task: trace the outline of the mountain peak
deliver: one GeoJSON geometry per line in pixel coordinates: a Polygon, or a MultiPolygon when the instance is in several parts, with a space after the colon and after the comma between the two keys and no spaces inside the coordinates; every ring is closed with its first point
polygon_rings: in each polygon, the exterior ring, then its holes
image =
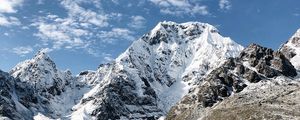
{"type": "Polygon", "coordinates": [[[279,50],[289,59],[290,59],[290,60],[295,67],[295,68],[300,69],[300,65],[298,61],[300,60],[300,29],[298,29],[294,34],[286,43],[281,46],[279,50]]]}
{"type": "Polygon", "coordinates": [[[296,32],[296,33],[300,34],[300,27],[296,32]]]}
{"type": "Polygon", "coordinates": [[[155,45],[162,42],[169,43],[171,43],[176,42],[180,44],[184,42],[188,43],[187,42],[199,37],[205,32],[208,34],[212,34],[216,33],[219,34],[218,30],[213,26],[209,24],[205,23],[197,22],[193,22],[179,23],[168,21],[162,21],[164,22],[159,22],[150,32],[142,37],[142,39],[149,43],[151,45],[155,45]]]}
{"type": "Polygon", "coordinates": [[[44,49],[39,50],[36,54],[35,53],[34,59],[50,59],[49,54],[48,56],[48,51],[44,49]]]}
{"type": "Polygon", "coordinates": [[[293,37],[290,37],[288,41],[283,45],[282,46],[280,49],[283,49],[284,46],[294,47],[292,48],[296,47],[300,47],[300,28],[291,36],[293,37]]]}
{"type": "Polygon", "coordinates": [[[244,48],[246,49],[242,51],[244,51],[248,49],[249,51],[249,49],[256,50],[260,50],[261,49],[269,51],[273,51],[271,48],[265,47],[255,43],[251,43],[247,48],[244,48]]]}
{"type": "Polygon", "coordinates": [[[35,86],[38,91],[42,91],[42,90],[46,89],[50,92],[49,93],[53,95],[60,94],[61,90],[65,85],[66,82],[67,84],[67,80],[71,79],[69,76],[71,75],[69,71],[63,72],[57,69],[56,64],[51,60],[46,51],[42,49],[31,59],[27,60],[16,65],[10,72],[10,73],[13,77],[18,78],[22,81],[27,83],[27,84],[35,86]]]}

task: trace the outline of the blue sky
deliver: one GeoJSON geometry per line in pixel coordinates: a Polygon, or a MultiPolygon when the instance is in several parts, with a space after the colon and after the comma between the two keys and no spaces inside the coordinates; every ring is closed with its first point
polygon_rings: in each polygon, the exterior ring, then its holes
{"type": "Polygon", "coordinates": [[[19,62],[33,57],[36,52],[41,49],[48,51],[51,57],[60,69],[69,69],[76,74],[81,71],[89,69],[96,70],[99,64],[108,62],[114,59],[121,53],[135,40],[152,29],[159,21],[174,21],[178,23],[192,21],[206,22],[217,27],[222,35],[230,37],[238,43],[244,46],[254,42],[270,48],[276,49],[290,37],[300,26],[300,0],[0,0],[0,61],[0,69],[8,71],[19,62]]]}

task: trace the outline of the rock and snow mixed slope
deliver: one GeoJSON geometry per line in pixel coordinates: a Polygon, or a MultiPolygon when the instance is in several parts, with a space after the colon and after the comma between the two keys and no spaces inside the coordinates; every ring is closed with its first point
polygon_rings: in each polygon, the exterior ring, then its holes
{"type": "Polygon", "coordinates": [[[300,61],[299,63],[300,59],[300,29],[298,29],[296,33],[284,44],[282,46],[280,49],[281,52],[284,53],[287,58],[289,58],[292,63],[295,67],[295,68],[300,69],[300,61]]]}
{"type": "Polygon", "coordinates": [[[57,69],[55,64],[45,52],[41,51],[39,51],[35,56],[34,58],[20,63],[13,68],[10,72],[10,74],[14,77],[19,79],[23,82],[27,83],[29,85],[34,86],[34,89],[40,92],[42,92],[46,94],[48,93],[52,95],[60,95],[63,91],[65,86],[69,84],[72,78],[71,72],[70,71],[62,72],[57,69]]]}
{"type": "MultiPolygon", "coordinates": [[[[252,118],[257,119],[284,119],[295,118],[299,119],[299,111],[290,112],[292,111],[286,106],[280,108],[280,101],[284,105],[288,104],[288,98],[292,98],[292,95],[284,96],[293,93],[294,97],[299,91],[300,82],[290,80],[297,75],[296,69],[294,67],[289,61],[281,52],[272,50],[255,44],[252,44],[242,51],[239,57],[229,59],[222,65],[214,70],[205,78],[203,83],[192,89],[189,94],[184,97],[177,105],[173,107],[168,114],[167,119],[174,120],[188,119],[192,120],[201,119],[207,120],[208,119],[216,120],[227,119],[248,119],[252,118]],[[271,106],[273,101],[277,104],[275,106],[271,106]],[[235,114],[238,110],[242,114],[235,114]],[[260,106],[256,106],[257,103],[260,106]],[[235,111],[232,114],[231,111],[235,111]]],[[[291,107],[291,109],[298,109],[300,100],[293,99],[289,102],[295,103],[295,106],[291,107]]]]}
{"type": "MultiPolygon", "coordinates": [[[[86,81],[82,81],[83,77],[82,76],[77,79],[71,75],[71,71],[62,71],[58,70],[55,64],[45,52],[39,51],[32,59],[22,62],[17,65],[11,70],[9,75],[13,82],[11,86],[11,93],[10,93],[13,106],[16,113],[20,114],[21,117],[17,119],[33,119],[33,116],[43,116],[56,119],[59,118],[64,118],[71,113],[72,107],[79,101],[83,94],[90,90],[91,85],[86,81]]],[[[15,117],[8,116],[11,118],[16,119],[15,117]]]]}

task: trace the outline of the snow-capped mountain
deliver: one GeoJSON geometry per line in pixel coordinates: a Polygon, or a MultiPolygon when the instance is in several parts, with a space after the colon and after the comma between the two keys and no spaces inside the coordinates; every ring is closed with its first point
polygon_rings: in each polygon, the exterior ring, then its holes
{"type": "Polygon", "coordinates": [[[243,48],[229,38],[221,36],[216,28],[206,23],[192,22],[179,24],[172,22],[161,22],[151,31],[136,41],[122,54],[112,63],[109,72],[107,72],[100,83],[84,96],[80,103],[75,107],[72,116],[78,117],[78,115],[94,118],[103,119],[156,119],[161,116],[166,114],[170,107],[180,100],[183,95],[187,94],[189,88],[194,84],[201,81],[202,77],[209,71],[215,68],[228,57],[236,57],[243,48]]]}
{"type": "Polygon", "coordinates": [[[296,33],[284,44],[282,46],[280,49],[280,51],[284,53],[287,58],[289,58],[293,65],[298,69],[300,69],[300,61],[299,63],[300,59],[300,29],[298,29],[296,33]]]}
{"type": "MultiPolygon", "coordinates": [[[[236,111],[244,111],[245,115],[241,113],[241,118],[247,118],[248,112],[243,109],[232,109],[234,108],[256,103],[269,109],[256,108],[260,109],[280,112],[287,111],[286,116],[278,116],[284,119],[292,118],[288,113],[295,114],[283,108],[277,109],[268,104],[280,99],[291,99],[294,106],[283,103],[282,104],[297,110],[299,101],[291,95],[299,93],[297,72],[293,65],[297,67],[298,63],[297,59],[300,34],[299,30],[278,52],[252,43],[246,49],[229,38],[221,36],[216,28],[206,23],[194,22],[181,23],[169,22],[160,22],[149,32],[136,41],[122,54],[110,63],[100,65],[96,71],[86,70],[73,77],[69,70],[63,71],[59,70],[49,56],[42,49],[33,58],[20,63],[8,73],[0,71],[0,119],[28,119],[43,120],[47,119],[82,120],[99,119],[104,120],[113,119],[158,119],[164,116],[168,119],[218,119],[220,111],[230,109],[236,111]],[[253,102],[249,102],[253,97],[257,98],[253,102]],[[276,92],[272,93],[273,87],[276,92]]],[[[258,115],[258,119],[269,115],[249,111],[258,115]]],[[[229,119],[235,117],[230,117],[231,113],[227,113],[229,119]]]]}

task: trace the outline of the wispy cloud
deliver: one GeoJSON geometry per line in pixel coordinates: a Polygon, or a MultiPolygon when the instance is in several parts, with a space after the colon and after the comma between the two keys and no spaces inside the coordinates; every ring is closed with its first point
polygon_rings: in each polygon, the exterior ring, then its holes
{"type": "Polygon", "coordinates": [[[293,13],[292,15],[296,17],[299,17],[300,15],[300,13],[293,13]]]}
{"type": "Polygon", "coordinates": [[[102,62],[107,63],[112,62],[114,59],[111,54],[109,54],[103,53],[104,59],[104,61],[102,62]]]}
{"type": "Polygon", "coordinates": [[[146,22],[146,19],[142,16],[132,16],[131,18],[131,22],[127,25],[130,27],[136,29],[140,29],[144,27],[146,22]]]}
{"type": "Polygon", "coordinates": [[[22,57],[25,56],[25,55],[30,53],[33,52],[33,48],[29,46],[19,46],[21,47],[16,47],[12,49],[12,52],[22,57]]]}
{"type": "Polygon", "coordinates": [[[18,18],[11,16],[11,14],[13,14],[17,12],[17,7],[22,6],[23,0],[1,0],[0,3],[0,26],[5,26],[7,27],[15,25],[20,25],[21,23],[18,18]]]}
{"type": "Polygon", "coordinates": [[[15,8],[22,5],[23,1],[24,0],[1,0],[0,3],[0,13],[16,13],[17,11],[15,8]]]}
{"type": "Polygon", "coordinates": [[[6,26],[7,27],[15,25],[21,25],[21,23],[18,18],[14,17],[11,16],[7,17],[1,14],[0,15],[0,26],[6,26]]]}
{"type": "MultiPolygon", "coordinates": [[[[101,47],[101,44],[106,43],[112,44],[118,41],[123,40],[127,40],[131,41],[135,39],[134,34],[130,29],[114,27],[110,22],[117,21],[121,18],[123,14],[111,12],[107,12],[103,10],[101,2],[99,0],[91,1],[84,1],[80,0],[76,1],[72,0],[61,0],[60,4],[67,12],[67,16],[62,17],[57,15],[49,14],[45,17],[40,17],[34,21],[32,25],[39,31],[33,35],[40,39],[43,45],[37,45],[37,46],[50,48],[52,50],[66,49],[73,50],[71,51],[81,49],[87,52],[87,53],[98,57],[101,56],[98,49],[101,47]],[[89,4],[89,7],[84,6],[89,4]]],[[[143,24],[142,18],[138,17],[134,19],[138,23],[133,25],[132,27],[138,27],[143,24]]]]}
{"type": "Polygon", "coordinates": [[[220,0],[219,3],[219,8],[222,10],[230,10],[232,6],[230,1],[228,0],[220,0]]]}
{"type": "Polygon", "coordinates": [[[117,39],[118,40],[124,40],[133,41],[135,38],[133,34],[135,34],[132,31],[126,28],[112,28],[111,31],[100,31],[100,33],[96,35],[104,42],[107,43],[115,43],[117,39]]]}
{"type": "MultiPolygon", "coordinates": [[[[104,27],[108,26],[108,19],[109,15],[104,13],[103,11],[97,12],[95,12],[89,9],[86,9],[80,6],[81,1],[77,2],[73,0],[63,0],[61,3],[68,11],[69,18],[73,18],[71,19],[74,20],[78,22],[83,23],[86,25],[84,26],[95,25],[99,27],[104,27]]],[[[100,3],[97,2],[95,5],[99,8],[100,3]]],[[[94,3],[93,1],[92,3],[94,3]]]]}
{"type": "Polygon", "coordinates": [[[161,13],[173,15],[177,15],[179,16],[184,14],[197,15],[195,14],[204,15],[208,15],[209,13],[209,12],[206,5],[203,5],[199,4],[199,0],[198,2],[187,0],[148,0],[151,2],[160,7],[160,9],[161,13]]]}
{"type": "MultiPolygon", "coordinates": [[[[109,25],[107,21],[109,15],[102,12],[95,12],[89,9],[86,9],[80,6],[83,1],[63,0],[61,4],[67,11],[68,17],[60,17],[56,15],[49,15],[45,17],[41,17],[35,21],[32,25],[36,27],[39,31],[34,35],[40,38],[44,45],[52,45],[51,50],[56,50],[64,48],[65,49],[84,49],[88,48],[91,44],[90,38],[94,35],[94,31],[100,29],[98,28],[106,27],[109,25]]],[[[93,1],[87,2],[86,0],[85,4],[94,4],[94,7],[98,8],[100,7],[100,3],[93,1]]]]}
{"type": "Polygon", "coordinates": [[[41,17],[40,21],[34,23],[33,26],[36,26],[39,32],[34,35],[38,37],[45,43],[43,44],[52,44],[52,49],[61,49],[62,47],[67,48],[83,48],[89,45],[80,38],[82,37],[89,34],[90,33],[86,30],[74,27],[72,27],[72,20],[70,19],[61,19],[54,15],[48,15],[47,17],[43,19],[41,17]],[[47,23],[44,19],[51,20],[56,21],[52,23],[47,23]]]}

